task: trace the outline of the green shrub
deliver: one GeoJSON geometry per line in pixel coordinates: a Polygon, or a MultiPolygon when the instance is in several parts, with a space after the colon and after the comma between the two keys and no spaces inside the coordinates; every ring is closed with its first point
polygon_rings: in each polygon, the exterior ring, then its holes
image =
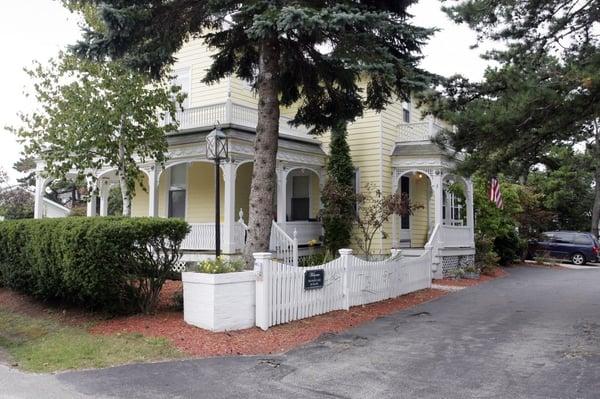
{"type": "Polygon", "coordinates": [[[331,261],[336,258],[330,254],[332,253],[328,250],[323,251],[312,254],[305,256],[299,257],[299,267],[306,267],[317,266],[322,265],[331,261]]]}
{"type": "Polygon", "coordinates": [[[204,260],[198,263],[197,272],[203,273],[216,274],[239,272],[243,271],[245,267],[245,264],[243,260],[225,259],[221,257],[216,258],[218,259],[210,259],[204,260]]]}
{"type": "Polygon", "coordinates": [[[507,233],[499,236],[494,239],[494,252],[496,252],[499,258],[499,263],[502,265],[506,265],[511,263],[517,259],[520,259],[524,250],[524,243],[515,231],[511,231],[507,233]]]}
{"type": "Polygon", "coordinates": [[[58,300],[84,307],[116,313],[138,311],[147,313],[154,310],[163,284],[179,257],[179,247],[189,228],[186,222],[173,219],[141,218],[75,218],[12,221],[0,222],[0,284],[44,300],[58,300]]]}

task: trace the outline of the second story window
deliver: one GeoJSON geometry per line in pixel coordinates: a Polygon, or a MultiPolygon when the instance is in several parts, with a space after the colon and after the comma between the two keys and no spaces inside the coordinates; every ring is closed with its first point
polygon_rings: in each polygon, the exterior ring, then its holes
{"type": "Polygon", "coordinates": [[[172,82],[173,85],[181,86],[181,91],[187,94],[186,98],[182,104],[183,108],[185,109],[189,108],[191,91],[191,69],[188,67],[184,68],[180,68],[173,71],[174,78],[172,82]]]}
{"type": "Polygon", "coordinates": [[[169,217],[185,219],[186,213],[187,182],[187,164],[179,164],[181,165],[176,165],[170,168],[170,181],[168,197],[168,215],[169,217]]]}
{"type": "Polygon", "coordinates": [[[403,102],[402,106],[403,110],[403,122],[408,123],[410,123],[411,116],[410,113],[410,102],[403,102]]]}

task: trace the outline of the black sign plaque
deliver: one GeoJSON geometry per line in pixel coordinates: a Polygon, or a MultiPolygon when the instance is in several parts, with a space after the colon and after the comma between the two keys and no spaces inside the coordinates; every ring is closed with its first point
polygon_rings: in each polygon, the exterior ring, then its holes
{"type": "Polygon", "coordinates": [[[305,290],[319,289],[324,287],[324,269],[317,269],[315,270],[311,270],[305,271],[304,278],[304,286],[305,290]]]}

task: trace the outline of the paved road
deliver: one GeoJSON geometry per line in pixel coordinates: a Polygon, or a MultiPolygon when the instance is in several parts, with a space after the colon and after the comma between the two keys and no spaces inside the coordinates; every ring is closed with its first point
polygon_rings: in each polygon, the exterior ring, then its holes
{"type": "Polygon", "coordinates": [[[0,369],[0,397],[17,398],[83,398],[87,397],[110,398],[307,398],[600,398],[600,269],[564,270],[520,267],[512,270],[509,277],[458,292],[410,310],[379,319],[343,334],[325,337],[310,345],[281,356],[220,358],[127,366],[103,370],[67,373],[54,376],[33,376],[0,369]]]}

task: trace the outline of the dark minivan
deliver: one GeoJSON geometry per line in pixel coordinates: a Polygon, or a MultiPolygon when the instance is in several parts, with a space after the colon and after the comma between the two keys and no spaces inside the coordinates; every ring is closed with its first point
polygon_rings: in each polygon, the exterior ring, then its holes
{"type": "Polygon", "coordinates": [[[556,259],[567,259],[576,265],[582,265],[588,262],[595,262],[600,260],[600,244],[593,234],[580,232],[568,231],[555,231],[542,234],[539,240],[530,240],[528,247],[528,254],[531,259],[537,256],[556,259]]]}

